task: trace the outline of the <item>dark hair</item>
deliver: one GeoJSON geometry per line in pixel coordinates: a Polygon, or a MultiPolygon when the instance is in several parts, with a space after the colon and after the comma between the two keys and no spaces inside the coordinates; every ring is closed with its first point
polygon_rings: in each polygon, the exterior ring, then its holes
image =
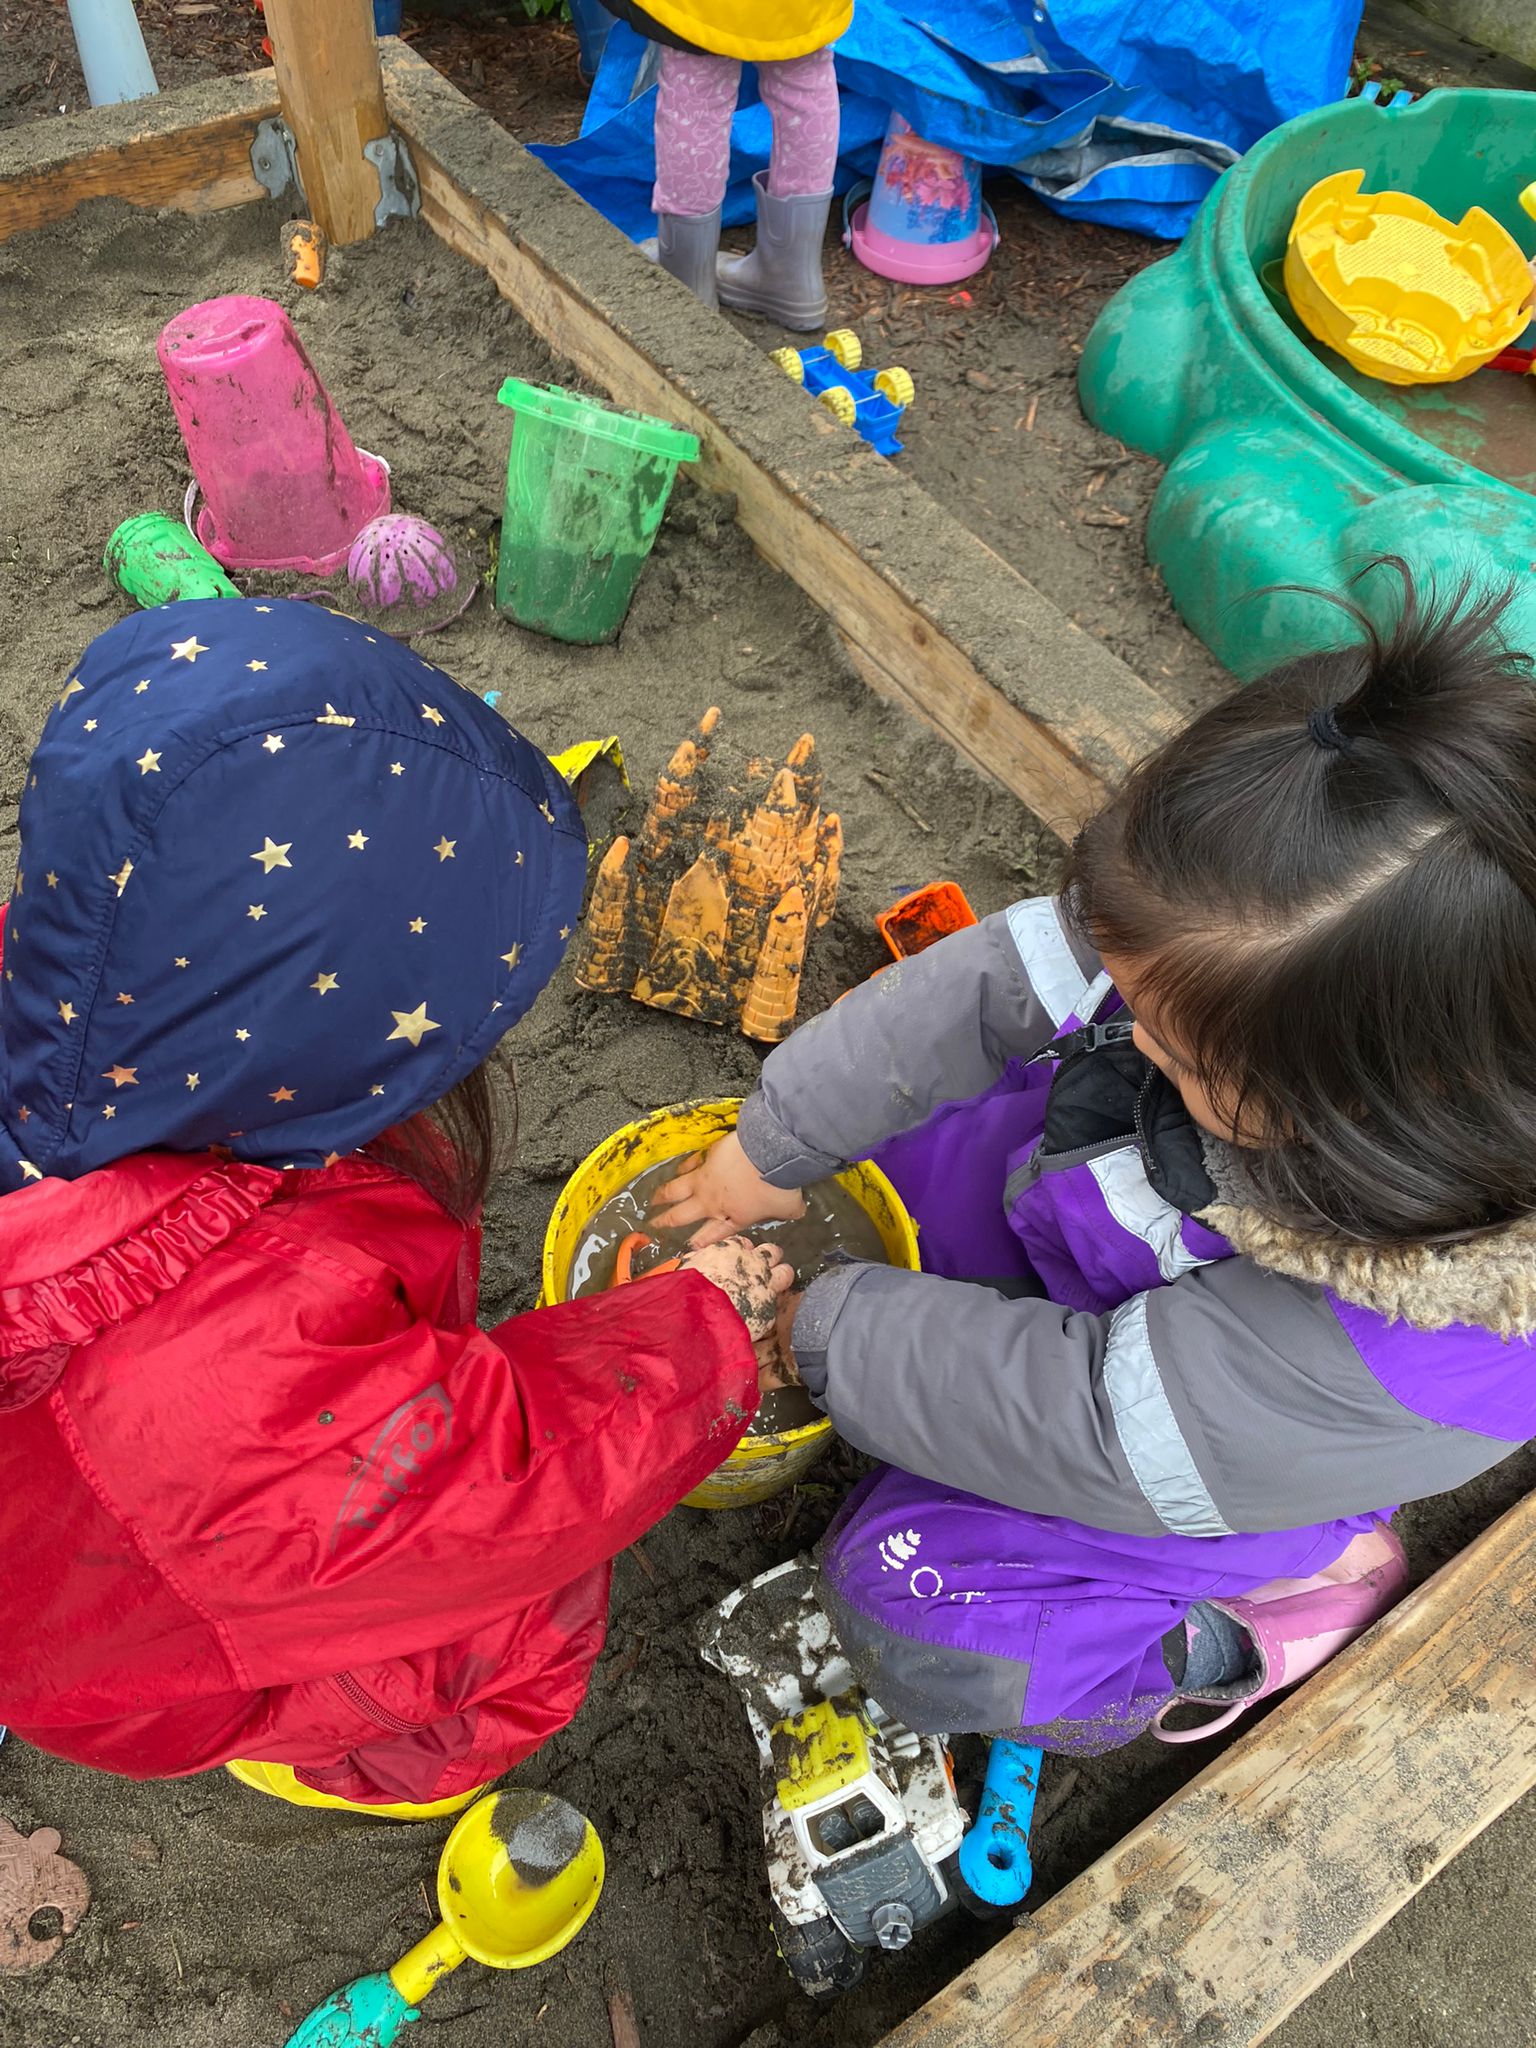
{"type": "Polygon", "coordinates": [[[1203,1085],[1249,1129],[1277,1135],[1244,1153],[1259,1205],[1277,1221],[1374,1245],[1460,1240],[1536,1211],[1536,699],[1530,659],[1507,648],[1500,628],[1512,592],[1479,590],[1469,576],[1451,594],[1417,590],[1407,563],[1390,556],[1370,567],[1397,571],[1403,591],[1394,626],[1382,633],[1358,604],[1335,598],[1361,633],[1359,642],[1292,661],[1215,706],[1145,762],[1074,844],[1067,882],[1068,913],[1100,950],[1137,959],[1137,991],[1177,1033],[1203,1085]]]}
{"type": "Polygon", "coordinates": [[[461,1222],[479,1215],[493,1174],[509,1164],[516,1143],[517,1097],[512,1062],[493,1055],[429,1108],[391,1128],[365,1148],[367,1156],[413,1180],[461,1222]]]}

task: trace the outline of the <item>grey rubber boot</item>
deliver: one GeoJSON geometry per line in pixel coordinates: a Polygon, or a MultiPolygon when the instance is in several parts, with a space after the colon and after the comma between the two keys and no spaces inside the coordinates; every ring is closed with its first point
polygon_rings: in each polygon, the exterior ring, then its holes
{"type": "Polygon", "coordinates": [[[662,267],[686,286],[709,308],[717,307],[716,263],[721,223],[721,211],[717,207],[711,214],[699,216],[658,214],[657,259],[662,267]]]}
{"type": "Polygon", "coordinates": [[[718,262],[718,302],[734,309],[761,314],[796,332],[819,329],[826,320],[827,304],[822,265],[823,243],[833,193],[779,199],[767,191],[765,171],[754,176],[757,210],[756,247],[740,258],[721,257],[718,262]]]}

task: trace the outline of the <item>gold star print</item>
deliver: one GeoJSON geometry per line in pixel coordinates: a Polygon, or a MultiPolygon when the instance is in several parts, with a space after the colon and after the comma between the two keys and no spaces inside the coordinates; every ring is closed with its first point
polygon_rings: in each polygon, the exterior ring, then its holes
{"type": "Polygon", "coordinates": [[[354,850],[363,850],[368,842],[367,837],[360,829],[347,835],[347,846],[354,850]]]}
{"type": "Polygon", "coordinates": [[[541,814],[552,827],[554,821],[554,815],[547,801],[542,801],[538,807],[541,814]]]}
{"type": "Polygon", "coordinates": [[[403,764],[398,762],[394,762],[390,764],[390,771],[393,776],[402,776],[404,772],[403,764]]]}
{"type": "Polygon", "coordinates": [[[374,1084],[370,1089],[370,1096],[380,1096],[385,1092],[384,1087],[380,1084],[374,1084]]]}
{"type": "Polygon", "coordinates": [[[349,727],[356,726],[356,717],[339,714],[333,704],[327,702],[324,714],[318,716],[315,722],[328,726],[349,727]]]}
{"type": "Polygon", "coordinates": [[[246,664],[249,671],[254,673],[263,672],[268,668],[265,662],[257,660],[253,660],[246,664]]]}
{"type": "Polygon", "coordinates": [[[103,1073],[102,1078],[112,1081],[116,1090],[128,1085],[137,1086],[136,1067],[128,1067],[118,1064],[103,1073]]]}
{"type": "Polygon", "coordinates": [[[520,944],[514,943],[510,951],[500,956],[509,969],[515,969],[519,962],[522,949],[520,944]]]}
{"type": "Polygon", "coordinates": [[[189,1072],[186,1077],[186,1087],[188,1091],[193,1092],[200,1086],[200,1075],[195,1072],[189,1072]]]}
{"type": "Polygon", "coordinates": [[[245,1042],[249,1040],[251,1036],[250,1032],[244,1028],[238,1028],[234,1034],[237,1040],[241,1042],[245,1042]]]}
{"type": "Polygon", "coordinates": [[[248,907],[247,916],[249,920],[259,922],[268,915],[264,906],[260,904],[253,904],[248,907]]]}
{"type": "Polygon", "coordinates": [[[520,867],[524,864],[524,853],[520,850],[516,852],[514,864],[520,867]]]}
{"type": "Polygon", "coordinates": [[[342,1155],[334,1151],[326,1153],[323,1162],[324,1167],[328,1169],[341,1162],[342,1155]]]}
{"type": "Polygon", "coordinates": [[[49,889],[57,889],[59,879],[55,871],[48,871],[45,877],[46,884],[49,889]]]}
{"type": "Polygon", "coordinates": [[[88,733],[93,732],[98,729],[98,721],[93,718],[85,721],[83,725],[83,730],[88,733]]]}
{"type": "Polygon", "coordinates": [[[18,1111],[18,1118],[20,1122],[24,1123],[30,1119],[32,1113],[29,1107],[25,1106],[21,1106],[18,1111]]]}
{"type": "Polygon", "coordinates": [[[148,691],[151,686],[150,679],[146,678],[135,684],[135,694],[142,694],[148,691]]]}
{"type": "Polygon", "coordinates": [[[413,1048],[418,1047],[426,1033],[441,1027],[427,1016],[425,1002],[421,1002],[412,1013],[392,1011],[396,1027],[387,1037],[386,1041],[401,1040],[409,1042],[413,1048]]]}
{"type": "Polygon", "coordinates": [[[72,1024],[77,1014],[72,1004],[66,1000],[59,1004],[59,1015],[66,1025],[72,1024]]]}
{"type": "Polygon", "coordinates": [[[77,676],[69,680],[65,686],[58,701],[61,709],[74,694],[83,693],[85,687],[79,680],[77,676]]]}
{"type": "Polygon", "coordinates": [[[426,926],[426,920],[419,917],[409,921],[409,928],[412,933],[418,935],[424,933],[426,926]]]}
{"type": "Polygon", "coordinates": [[[275,755],[276,752],[284,750],[284,741],[279,735],[267,734],[262,743],[263,750],[275,755]]]}
{"type": "Polygon", "coordinates": [[[316,991],[322,994],[336,990],[339,986],[338,976],[331,972],[321,972],[309,986],[316,991]]]}
{"type": "Polygon", "coordinates": [[[572,928],[568,926],[560,928],[559,935],[562,942],[568,941],[572,934],[572,928]]]}
{"type": "Polygon", "coordinates": [[[117,1004],[124,1006],[129,1006],[133,1004],[135,999],[130,993],[119,991],[116,997],[117,1004]]]}
{"type": "Polygon", "coordinates": [[[255,605],[254,610],[258,613],[270,613],[271,607],[267,605],[255,605]]]}
{"type": "Polygon", "coordinates": [[[295,1091],[283,1085],[276,1091],[272,1092],[269,1099],[276,1103],[285,1103],[295,1101],[295,1091]]]}
{"type": "Polygon", "coordinates": [[[421,715],[423,719],[438,727],[442,726],[444,722],[444,715],[435,707],[423,705],[421,715]]]}
{"type": "Polygon", "coordinates": [[[135,762],[143,776],[151,772],[160,772],[160,754],[151,749],[146,749],[145,753],[135,762]]]}
{"type": "Polygon", "coordinates": [[[437,854],[441,863],[455,856],[456,841],[449,840],[443,835],[433,849],[437,854]]]}
{"type": "Polygon", "coordinates": [[[114,1118],[116,1114],[116,1106],[110,1103],[104,1106],[103,1113],[104,1118],[109,1119],[114,1118]]]}
{"type": "Polygon", "coordinates": [[[293,842],[278,845],[270,837],[266,835],[263,848],[249,857],[263,865],[264,874],[270,874],[275,867],[291,868],[292,864],[287,857],[293,842]]]}
{"type": "Polygon", "coordinates": [[[209,650],[193,637],[172,644],[172,659],[184,659],[190,664],[194,664],[197,656],[209,650]]]}
{"type": "Polygon", "coordinates": [[[25,1159],[19,1159],[17,1163],[23,1175],[24,1180],[41,1180],[43,1176],[33,1163],[25,1159]]]}
{"type": "Polygon", "coordinates": [[[118,896],[121,897],[124,891],[133,871],[133,865],[130,860],[125,859],[121,869],[116,873],[109,875],[108,879],[116,885],[118,896]]]}
{"type": "Polygon", "coordinates": [[[189,959],[185,956],[176,956],[173,964],[178,969],[186,969],[189,965],[189,959]]]}

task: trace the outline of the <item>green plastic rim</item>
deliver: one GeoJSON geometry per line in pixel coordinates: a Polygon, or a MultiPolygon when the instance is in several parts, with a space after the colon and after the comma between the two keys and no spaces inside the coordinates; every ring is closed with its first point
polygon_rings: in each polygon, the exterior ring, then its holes
{"type": "Polygon", "coordinates": [[[518,413],[528,413],[564,430],[633,448],[640,453],[681,463],[698,459],[700,445],[696,436],[663,420],[636,412],[621,410],[558,386],[536,386],[509,376],[498,393],[498,401],[518,413]]]}

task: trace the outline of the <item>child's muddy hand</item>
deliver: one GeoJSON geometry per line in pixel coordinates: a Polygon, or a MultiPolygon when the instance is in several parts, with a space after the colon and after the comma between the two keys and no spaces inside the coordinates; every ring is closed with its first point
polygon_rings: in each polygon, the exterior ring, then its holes
{"type": "Polygon", "coordinates": [[[765,1393],[802,1383],[792,1346],[792,1335],[796,1311],[803,1296],[801,1291],[787,1291],[778,1298],[775,1331],[756,1345],[759,1364],[759,1388],[765,1393]]]}
{"type": "Polygon", "coordinates": [[[716,1245],[688,1250],[680,1259],[680,1270],[696,1270],[727,1294],[755,1341],[775,1336],[777,1329],[779,1299],[793,1286],[793,1269],[783,1261],[776,1246],[756,1246],[738,1235],[716,1245]]]}
{"type": "Polygon", "coordinates": [[[796,1220],[805,1213],[804,1196],[797,1190],[777,1189],[762,1177],[752,1165],[734,1132],[685,1163],[682,1172],[655,1191],[648,1219],[658,1228],[685,1228],[698,1224],[691,1242],[697,1249],[717,1244],[747,1228],[763,1222],[796,1220]]]}

